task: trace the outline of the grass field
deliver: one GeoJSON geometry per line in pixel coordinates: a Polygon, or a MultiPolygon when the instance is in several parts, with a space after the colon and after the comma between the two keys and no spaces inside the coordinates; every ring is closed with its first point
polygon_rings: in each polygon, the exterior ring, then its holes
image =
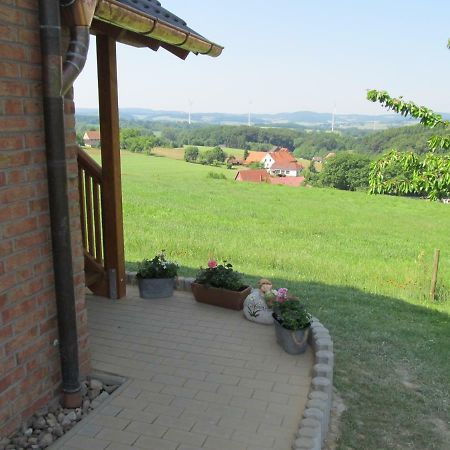
{"type": "Polygon", "coordinates": [[[285,286],[307,301],[310,309],[330,330],[335,342],[336,362],[335,383],[347,407],[342,417],[340,449],[369,450],[400,449],[450,449],[450,359],[450,206],[416,200],[323,189],[295,189],[290,187],[233,182],[235,171],[192,164],[179,161],[124,152],[122,160],[126,255],[129,267],[163,249],[182,265],[182,274],[191,275],[211,257],[229,260],[254,283],[259,277],[268,277],[278,287],[285,286]],[[434,248],[441,248],[438,301],[432,303],[427,299],[434,248]],[[228,179],[220,180],[209,177],[208,172],[223,173],[228,179]]]}
{"type": "MultiPolygon", "coordinates": [[[[169,148],[157,147],[152,149],[152,153],[157,156],[163,156],[168,158],[180,160],[184,160],[184,148],[169,148]]],[[[227,155],[231,155],[242,158],[244,154],[244,150],[240,149],[230,148],[224,147],[223,149],[227,155]]],[[[197,146],[200,152],[201,153],[214,147],[201,146],[197,146]]]]}

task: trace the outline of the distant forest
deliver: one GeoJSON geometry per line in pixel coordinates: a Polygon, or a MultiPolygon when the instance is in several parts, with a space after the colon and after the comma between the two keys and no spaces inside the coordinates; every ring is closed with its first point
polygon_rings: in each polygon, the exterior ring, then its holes
{"type": "MultiPolygon", "coordinates": [[[[328,131],[310,131],[298,127],[294,129],[285,128],[269,127],[213,125],[162,122],[129,120],[121,120],[121,128],[137,130],[141,136],[153,136],[157,138],[152,140],[157,146],[180,147],[184,145],[222,146],[252,150],[267,150],[275,146],[285,147],[291,150],[298,157],[310,159],[314,156],[323,156],[330,152],[352,151],[377,156],[393,149],[401,151],[413,151],[419,154],[427,152],[427,140],[435,134],[439,134],[439,130],[430,130],[418,125],[407,126],[379,131],[371,131],[356,129],[348,129],[332,133],[328,131]]],[[[98,117],[81,115],[77,119],[77,134],[79,141],[86,130],[98,129],[98,117]]]]}

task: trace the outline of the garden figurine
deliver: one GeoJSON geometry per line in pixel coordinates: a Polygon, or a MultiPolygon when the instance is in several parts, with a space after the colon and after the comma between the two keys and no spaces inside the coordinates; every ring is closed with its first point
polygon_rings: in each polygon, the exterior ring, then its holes
{"type": "Polygon", "coordinates": [[[258,323],[270,325],[273,324],[272,310],[270,308],[269,304],[271,305],[277,296],[277,291],[273,289],[272,283],[266,279],[261,279],[258,284],[260,289],[253,289],[249,296],[245,299],[243,308],[244,316],[249,320],[258,323]]]}

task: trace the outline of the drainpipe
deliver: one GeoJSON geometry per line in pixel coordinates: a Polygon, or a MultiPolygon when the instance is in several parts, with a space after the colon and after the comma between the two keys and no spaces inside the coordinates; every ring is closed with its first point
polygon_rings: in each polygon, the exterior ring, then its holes
{"type": "Polygon", "coordinates": [[[62,73],[60,3],[54,0],[39,0],[39,9],[43,79],[43,95],[48,183],[55,290],[58,320],[60,358],[61,362],[63,401],[64,407],[77,407],[81,405],[81,387],[79,378],[78,343],[77,335],[71,242],[66,156],[65,151],[64,102],[63,95],[68,91],[84,64],[79,54],[84,52],[85,60],[90,29],[84,30],[71,30],[72,39],[82,35],[81,43],[71,42],[68,55],[64,67],[64,77],[62,73]]]}

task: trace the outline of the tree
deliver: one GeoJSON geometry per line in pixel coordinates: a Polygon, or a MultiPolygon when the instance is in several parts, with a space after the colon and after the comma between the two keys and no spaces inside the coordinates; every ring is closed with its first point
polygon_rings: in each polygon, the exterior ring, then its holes
{"type": "Polygon", "coordinates": [[[342,152],[337,154],[334,158],[328,160],[324,166],[320,175],[319,182],[324,186],[334,187],[338,189],[354,191],[368,188],[369,184],[370,158],[366,155],[356,153],[342,152]]]}
{"type": "Polygon", "coordinates": [[[198,158],[199,154],[199,150],[198,147],[194,146],[187,146],[185,149],[184,156],[184,160],[188,162],[196,162],[198,158]]]}
{"type": "MultiPolygon", "coordinates": [[[[435,151],[439,148],[446,150],[450,150],[450,134],[433,135],[428,141],[429,150],[422,159],[413,152],[405,153],[392,151],[380,159],[373,165],[370,175],[370,192],[397,195],[416,195],[425,196],[431,200],[437,200],[450,196],[450,155],[436,155],[435,151]],[[400,173],[393,173],[394,167],[402,169],[400,173]]],[[[402,97],[396,98],[390,97],[388,92],[372,90],[367,93],[367,97],[370,101],[378,102],[383,106],[405,116],[409,115],[418,119],[423,126],[433,129],[437,128],[445,133],[450,126],[450,122],[442,119],[442,116],[423,106],[418,106],[413,102],[405,102],[402,97]]]]}
{"type": "Polygon", "coordinates": [[[246,148],[244,151],[243,157],[244,161],[248,158],[249,154],[249,152],[246,148]]]}
{"type": "Polygon", "coordinates": [[[227,155],[226,154],[221,148],[217,146],[207,150],[203,153],[202,158],[206,163],[207,164],[212,164],[214,161],[223,162],[225,161],[227,155]]]}

